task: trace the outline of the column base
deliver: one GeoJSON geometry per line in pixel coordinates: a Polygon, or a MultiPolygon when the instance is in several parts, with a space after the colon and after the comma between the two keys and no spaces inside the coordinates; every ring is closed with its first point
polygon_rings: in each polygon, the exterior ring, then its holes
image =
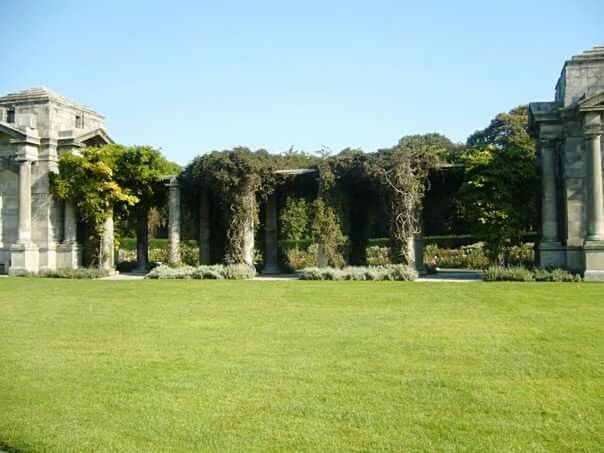
{"type": "Polygon", "coordinates": [[[25,272],[39,272],[39,249],[33,242],[18,242],[11,245],[10,251],[11,253],[11,265],[9,271],[9,275],[18,275],[25,272]]]}
{"type": "Polygon", "coordinates": [[[563,268],[567,266],[566,257],[566,248],[558,241],[542,241],[538,244],[537,251],[537,263],[540,268],[563,268]]]}
{"type": "Polygon", "coordinates": [[[599,240],[595,241],[591,240],[586,240],[584,246],[584,256],[585,262],[584,281],[595,281],[604,282],[604,240],[599,240]]]}
{"type": "Polygon", "coordinates": [[[81,254],[80,247],[77,243],[73,242],[65,242],[57,246],[57,268],[59,269],[63,268],[74,269],[81,267],[81,254]]]}

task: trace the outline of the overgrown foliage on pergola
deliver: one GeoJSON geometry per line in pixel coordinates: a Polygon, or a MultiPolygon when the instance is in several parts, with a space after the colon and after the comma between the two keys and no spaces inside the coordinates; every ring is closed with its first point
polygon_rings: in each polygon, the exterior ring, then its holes
{"type": "MultiPolygon", "coordinates": [[[[214,229],[225,232],[223,254],[214,255],[212,262],[223,260],[230,263],[249,262],[246,252],[246,234],[261,224],[259,212],[277,191],[286,192],[294,175],[313,174],[312,178],[305,177],[310,208],[301,214],[309,216],[311,228],[308,234],[319,247],[320,265],[336,264],[337,252],[347,236],[349,243],[366,242],[366,224],[376,217],[387,224],[392,243],[393,257],[396,262],[414,264],[413,239],[421,230],[421,205],[428,187],[430,171],[456,150],[456,145],[437,133],[421,136],[410,136],[403,139],[394,147],[367,154],[357,149],[347,149],[336,155],[323,154],[315,155],[292,151],[274,156],[264,150],[252,151],[247,148],[239,148],[197,156],[181,175],[181,183],[184,188],[186,211],[197,212],[195,217],[199,218],[205,199],[211,206],[214,229]],[[365,209],[361,219],[358,210],[359,205],[365,209]],[[303,169],[308,172],[295,171],[303,169]]],[[[356,256],[351,261],[363,261],[362,257],[356,256]]],[[[215,233],[213,242],[221,242],[215,233]]],[[[351,249],[363,249],[352,245],[351,249]]]]}

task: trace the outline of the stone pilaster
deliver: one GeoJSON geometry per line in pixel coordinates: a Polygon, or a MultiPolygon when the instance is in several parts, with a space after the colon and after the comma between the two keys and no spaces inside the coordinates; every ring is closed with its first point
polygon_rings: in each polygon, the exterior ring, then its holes
{"type": "Polygon", "coordinates": [[[587,182],[586,193],[587,217],[587,233],[584,247],[585,253],[585,280],[604,281],[604,191],[602,183],[602,159],[601,144],[602,124],[600,112],[586,113],[584,121],[586,164],[586,178],[587,182]]]}
{"type": "Polygon", "coordinates": [[[167,186],[169,190],[169,218],[168,225],[169,247],[169,262],[175,264],[180,262],[180,188],[177,182],[176,178],[171,178],[170,182],[167,186]]]}
{"type": "Polygon", "coordinates": [[[12,263],[10,271],[13,275],[22,272],[37,272],[39,265],[39,252],[38,248],[31,240],[31,218],[32,214],[31,179],[31,168],[33,160],[27,153],[27,147],[24,147],[18,155],[19,166],[18,189],[18,227],[17,242],[11,246],[11,259],[12,263]]]}
{"type": "Polygon", "coordinates": [[[4,230],[3,219],[3,209],[4,197],[2,192],[0,190],[0,249],[4,248],[3,235],[4,230]]]}
{"type": "Polygon", "coordinates": [[[74,204],[70,199],[64,202],[63,217],[63,241],[57,248],[58,254],[57,267],[74,269],[80,267],[81,262],[80,255],[80,248],[77,242],[77,218],[74,204]]]}
{"type": "Polygon", "coordinates": [[[264,264],[263,273],[274,274],[279,273],[278,256],[278,213],[277,198],[274,192],[267,200],[265,215],[265,243],[264,264]]]}
{"type": "Polygon", "coordinates": [[[28,160],[19,161],[18,197],[18,202],[19,206],[18,213],[18,243],[31,243],[31,237],[31,168],[32,162],[28,160]]]}
{"type": "Polygon", "coordinates": [[[541,267],[561,267],[565,265],[565,253],[560,240],[560,235],[558,211],[558,189],[556,181],[557,173],[556,169],[557,155],[556,151],[557,141],[553,139],[541,139],[538,143],[541,160],[542,191],[541,196],[541,215],[542,229],[541,240],[538,246],[538,265],[541,267]]]}
{"type": "Polygon", "coordinates": [[[205,265],[209,265],[211,261],[210,244],[210,216],[209,195],[206,189],[202,189],[200,196],[200,222],[199,226],[200,230],[199,247],[199,255],[200,264],[205,265]]]}
{"type": "Polygon", "coordinates": [[[254,216],[253,214],[255,210],[255,194],[251,192],[244,197],[244,203],[246,203],[246,211],[248,215],[243,227],[243,259],[244,263],[253,266],[254,264],[254,256],[255,252],[254,245],[254,216]]]}

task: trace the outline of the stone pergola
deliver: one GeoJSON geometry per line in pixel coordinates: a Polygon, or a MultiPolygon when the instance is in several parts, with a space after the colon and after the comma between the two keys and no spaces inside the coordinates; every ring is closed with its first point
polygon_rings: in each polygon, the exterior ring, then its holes
{"type": "MultiPolygon", "coordinates": [[[[278,200],[280,191],[279,186],[268,198],[264,206],[264,259],[262,273],[269,274],[275,274],[280,272],[279,259],[279,204],[278,200]]],[[[180,260],[179,252],[181,233],[181,204],[180,188],[177,175],[162,177],[169,190],[168,205],[169,210],[168,221],[169,262],[177,264],[180,260]]],[[[210,206],[211,202],[207,191],[203,188],[199,195],[199,264],[204,265],[213,264],[210,251],[211,247],[211,229],[210,206]]],[[[243,235],[243,263],[253,266],[255,262],[255,235],[253,218],[249,218],[245,225],[243,235]]],[[[420,273],[425,271],[423,263],[423,238],[421,233],[416,235],[409,246],[411,255],[415,257],[415,267],[420,273]]],[[[274,174],[294,178],[304,175],[316,174],[318,170],[314,168],[300,168],[296,169],[277,170],[274,174]]],[[[255,207],[256,197],[254,193],[249,193],[244,198],[250,205],[250,211],[255,207]]],[[[327,266],[327,259],[321,255],[321,248],[319,248],[318,266],[327,266]]],[[[443,168],[448,166],[443,164],[443,168]]]]}
{"type": "Polygon", "coordinates": [[[529,127],[532,134],[537,140],[542,172],[542,231],[541,240],[537,248],[539,265],[545,267],[564,267],[584,274],[585,280],[604,280],[604,200],[602,152],[602,141],[604,109],[604,46],[599,46],[573,57],[565,63],[556,87],[556,94],[554,102],[536,102],[529,105],[529,127]]]}

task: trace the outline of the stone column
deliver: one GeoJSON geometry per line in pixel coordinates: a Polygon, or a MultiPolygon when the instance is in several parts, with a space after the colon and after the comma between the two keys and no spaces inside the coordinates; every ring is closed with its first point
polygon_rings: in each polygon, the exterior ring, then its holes
{"type": "Polygon", "coordinates": [[[0,194],[0,248],[4,248],[3,239],[3,231],[4,227],[3,218],[3,203],[4,195],[1,191],[0,194]]]}
{"type": "Polygon", "coordinates": [[[587,187],[587,205],[588,209],[587,224],[587,240],[596,241],[604,241],[604,199],[602,181],[602,166],[601,143],[600,134],[591,134],[586,137],[586,174],[588,182],[587,187]]]}
{"type": "Polygon", "coordinates": [[[556,139],[542,139],[538,143],[540,152],[541,160],[542,192],[541,197],[541,229],[542,231],[541,240],[537,248],[537,264],[541,267],[563,267],[565,264],[565,255],[560,240],[558,221],[558,202],[556,173],[556,139]]]}
{"type": "Polygon", "coordinates": [[[80,255],[80,248],[77,242],[77,218],[74,203],[70,200],[66,200],[63,209],[63,242],[57,246],[57,267],[74,269],[80,267],[81,260],[80,255]]]}
{"type": "Polygon", "coordinates": [[[76,243],[77,229],[77,220],[75,211],[75,207],[72,201],[66,200],[64,206],[64,238],[63,243],[76,243]]]}
{"type": "Polygon", "coordinates": [[[209,265],[211,261],[210,244],[210,224],[209,201],[209,196],[206,189],[202,189],[200,196],[200,223],[199,254],[200,264],[205,265],[209,265]]]}
{"type": "Polygon", "coordinates": [[[254,218],[253,214],[255,209],[255,193],[250,191],[244,198],[245,208],[249,215],[244,224],[243,231],[243,260],[246,265],[254,266],[254,218]]]}
{"type": "Polygon", "coordinates": [[[32,162],[28,160],[24,160],[19,163],[18,196],[18,237],[17,242],[21,244],[26,244],[31,243],[31,168],[32,162]]]}
{"type": "Polygon", "coordinates": [[[267,200],[265,215],[265,245],[264,268],[262,272],[272,274],[279,273],[278,256],[278,215],[277,198],[274,192],[267,200]]]}
{"type": "Polygon", "coordinates": [[[19,162],[18,197],[18,223],[17,242],[11,245],[11,266],[8,273],[15,274],[19,274],[25,272],[37,272],[39,269],[39,249],[32,241],[32,233],[31,229],[32,223],[32,187],[31,168],[33,161],[37,160],[37,147],[27,143],[19,145],[17,152],[17,161],[19,162]]]}
{"type": "Polygon", "coordinates": [[[180,262],[180,253],[179,249],[180,245],[180,188],[175,178],[172,178],[170,182],[167,186],[169,189],[169,220],[168,225],[169,247],[169,262],[175,264],[180,262]]]}
{"type": "Polygon", "coordinates": [[[604,281],[604,190],[602,184],[602,159],[601,144],[602,124],[600,112],[590,112],[585,115],[584,124],[585,152],[586,156],[585,163],[586,176],[587,232],[584,248],[585,260],[585,267],[584,278],[588,281],[604,281]]]}
{"type": "Polygon", "coordinates": [[[113,209],[111,209],[107,215],[103,223],[103,230],[100,243],[99,264],[100,269],[109,271],[110,273],[114,273],[114,228],[113,209]]]}
{"type": "Polygon", "coordinates": [[[557,206],[556,170],[555,144],[552,140],[540,140],[542,176],[542,204],[541,208],[542,214],[542,240],[545,242],[559,242],[557,206]]]}

